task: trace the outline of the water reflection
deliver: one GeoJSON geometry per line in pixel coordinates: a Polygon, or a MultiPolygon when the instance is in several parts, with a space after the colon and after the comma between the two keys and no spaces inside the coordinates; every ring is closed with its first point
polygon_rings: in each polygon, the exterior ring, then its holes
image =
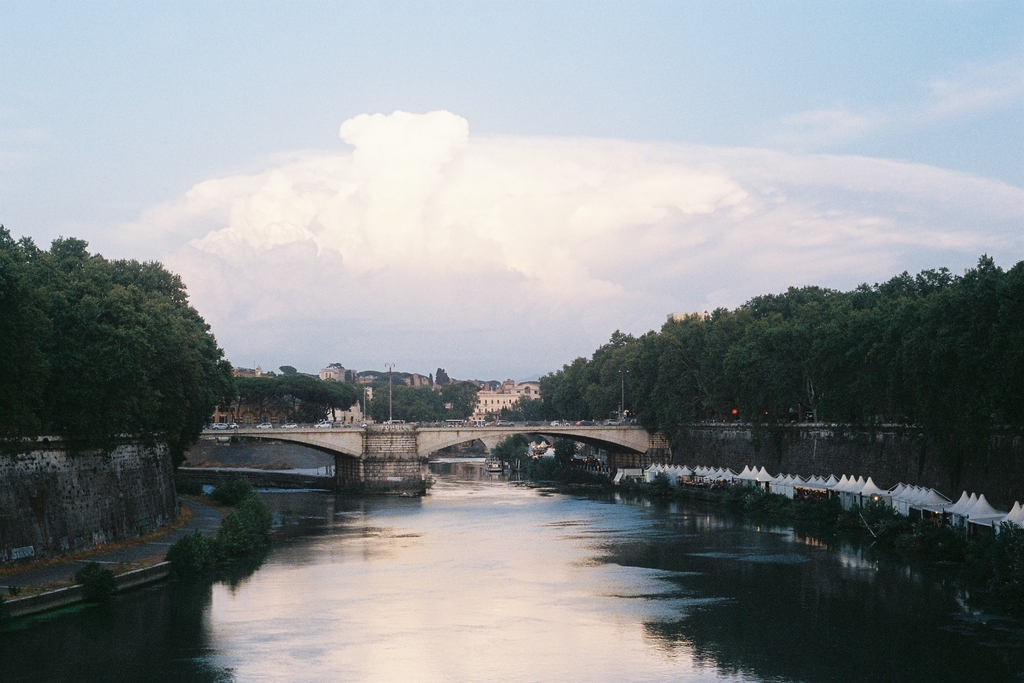
{"type": "Polygon", "coordinates": [[[1021,630],[1015,622],[979,618],[964,611],[940,574],[873,557],[870,548],[821,540],[789,529],[752,526],[710,508],[564,496],[495,480],[482,464],[446,463],[434,466],[438,484],[427,498],[340,498],[318,493],[266,493],[282,525],[272,553],[256,573],[243,569],[215,584],[168,584],[122,597],[110,609],[83,611],[0,635],[3,680],[310,681],[630,681],[653,680],[708,681],[1011,681],[1023,670],[1021,630]]]}

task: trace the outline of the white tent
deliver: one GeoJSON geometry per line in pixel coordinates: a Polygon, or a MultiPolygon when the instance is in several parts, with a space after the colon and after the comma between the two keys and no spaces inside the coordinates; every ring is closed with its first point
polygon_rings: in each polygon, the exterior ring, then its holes
{"type": "Polygon", "coordinates": [[[908,507],[924,511],[925,510],[932,512],[941,512],[947,509],[951,505],[951,501],[945,496],[931,488],[923,488],[915,498],[908,502],[908,507]]]}
{"type": "Polygon", "coordinates": [[[839,482],[834,475],[835,474],[830,474],[829,478],[824,481],[823,484],[827,489],[833,489],[837,486],[839,482]]]}
{"type": "Polygon", "coordinates": [[[1000,511],[991,506],[983,494],[978,497],[977,502],[972,508],[968,515],[968,523],[991,527],[997,522],[1005,518],[1007,514],[1005,511],[1000,511]]]}
{"type": "Polygon", "coordinates": [[[848,510],[854,505],[860,502],[859,492],[867,484],[862,475],[854,482],[851,477],[846,486],[841,489],[837,487],[836,491],[840,491],[840,498],[843,509],[848,510]]]}
{"type": "Polygon", "coordinates": [[[887,503],[891,503],[891,498],[889,492],[880,488],[874,483],[872,478],[869,477],[862,488],[854,493],[859,496],[859,503],[862,505],[869,501],[881,501],[887,503]]]}
{"type": "Polygon", "coordinates": [[[963,490],[961,497],[951,506],[946,509],[946,512],[950,514],[959,514],[969,502],[969,496],[967,492],[963,490]]]}
{"type": "Polygon", "coordinates": [[[1014,505],[1006,516],[1002,521],[1006,523],[1015,524],[1016,526],[1024,528],[1024,526],[1019,519],[1021,516],[1023,509],[1018,501],[1015,501],[1014,505]]]}
{"type": "Polygon", "coordinates": [[[972,510],[978,502],[978,496],[973,492],[965,503],[954,511],[950,509],[952,522],[956,525],[966,527],[970,514],[972,510]]]}

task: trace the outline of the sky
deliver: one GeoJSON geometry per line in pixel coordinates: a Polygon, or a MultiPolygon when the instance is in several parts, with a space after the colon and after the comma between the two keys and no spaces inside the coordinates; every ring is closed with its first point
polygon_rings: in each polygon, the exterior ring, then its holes
{"type": "Polygon", "coordinates": [[[0,224],[45,246],[56,236],[79,236],[106,257],[161,261],[183,277],[193,302],[235,365],[273,368],[287,364],[312,373],[332,361],[357,369],[447,370],[455,378],[534,379],[594,350],[616,330],[637,334],[660,328],[667,314],[738,306],[753,296],[808,284],[845,289],[932,267],[962,272],[987,253],[1006,269],[1024,258],[1024,2],[382,3],[7,3],[0,10],[0,224]]]}

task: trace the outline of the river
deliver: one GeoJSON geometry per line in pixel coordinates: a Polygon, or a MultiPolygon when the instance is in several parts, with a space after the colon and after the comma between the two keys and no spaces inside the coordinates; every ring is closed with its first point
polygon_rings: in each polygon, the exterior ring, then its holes
{"type": "Polygon", "coordinates": [[[119,596],[111,606],[75,610],[21,622],[0,633],[0,681],[356,681],[375,682],[462,681],[814,681],[1019,681],[1024,670],[1024,632],[1016,621],[970,613],[936,571],[871,557],[870,550],[802,536],[787,528],[759,527],[708,508],[557,494],[493,479],[478,466],[446,466],[437,475],[438,483],[425,498],[338,498],[324,493],[278,492],[264,494],[283,522],[271,551],[259,567],[242,568],[216,582],[167,583],[119,596]]]}

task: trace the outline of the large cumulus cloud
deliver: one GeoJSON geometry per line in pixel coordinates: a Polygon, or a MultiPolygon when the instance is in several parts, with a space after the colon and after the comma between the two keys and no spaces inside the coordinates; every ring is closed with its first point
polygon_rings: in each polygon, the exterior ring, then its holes
{"type": "Polygon", "coordinates": [[[165,259],[187,282],[193,299],[236,363],[291,364],[311,369],[336,359],[351,367],[375,367],[386,361],[425,372],[441,364],[457,376],[524,377],[546,371],[590,350],[616,328],[638,332],[660,325],[666,313],[737,305],[753,294],[811,283],[842,287],[884,278],[903,270],[945,265],[962,269],[986,251],[1005,264],[1021,257],[1024,191],[1007,185],[933,167],[875,159],[590,139],[472,136],[466,119],[440,111],[424,114],[361,115],[343,123],[340,134],[352,151],[296,154],[263,171],[209,180],[196,185],[179,201],[152,209],[137,227],[170,247],[165,259]]]}

